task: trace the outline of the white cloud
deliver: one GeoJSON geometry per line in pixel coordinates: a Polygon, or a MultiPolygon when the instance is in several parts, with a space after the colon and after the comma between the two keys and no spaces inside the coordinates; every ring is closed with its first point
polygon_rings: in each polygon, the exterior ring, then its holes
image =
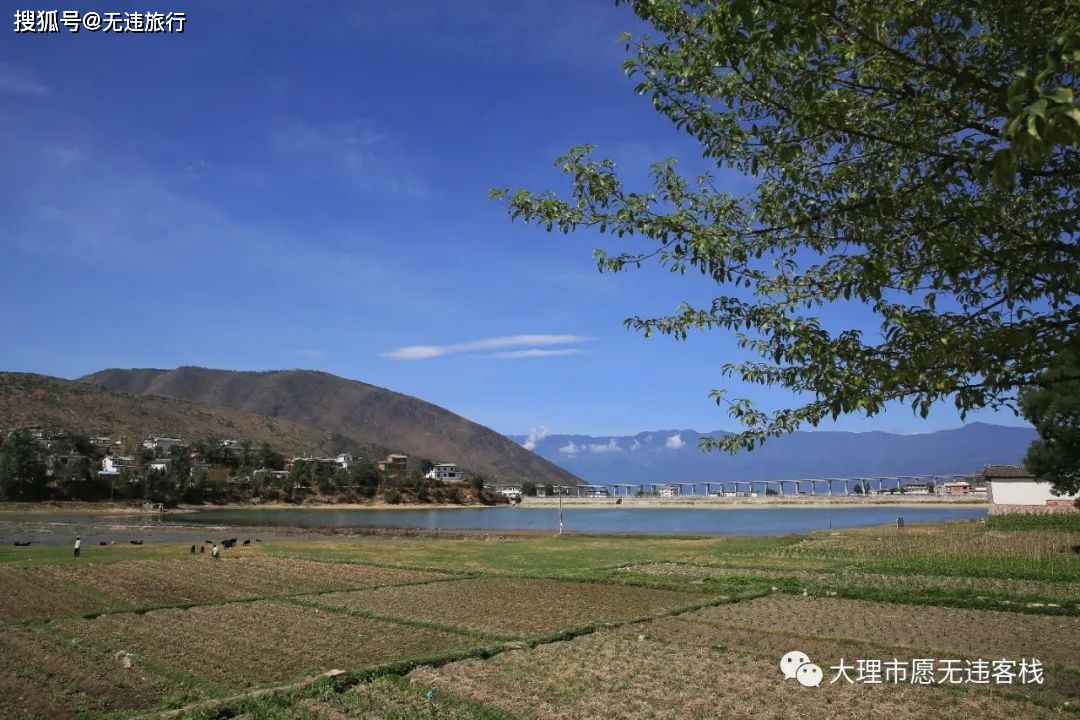
{"type": "Polygon", "coordinates": [[[590,452],[597,453],[618,452],[622,450],[622,448],[618,446],[617,442],[615,438],[611,438],[607,444],[590,444],[588,448],[590,452]]]}
{"type": "Polygon", "coordinates": [[[522,446],[528,450],[533,451],[537,447],[538,443],[550,435],[550,430],[545,426],[540,426],[530,430],[526,439],[522,446]]]}
{"type": "Polygon", "coordinates": [[[681,434],[677,433],[667,438],[665,445],[668,449],[678,450],[684,446],[684,442],[681,437],[681,434]]]}
{"type": "Polygon", "coordinates": [[[515,359],[560,356],[577,354],[581,354],[584,350],[577,348],[567,348],[563,349],[530,349],[492,353],[481,357],[500,359],[515,359]]]}
{"type": "Polygon", "coordinates": [[[636,439],[635,438],[630,448],[631,451],[635,451],[639,449],[643,445],[636,439]]]}
{"type": "MultiPolygon", "coordinates": [[[[429,359],[455,353],[494,350],[524,346],[562,345],[579,343],[589,339],[585,337],[567,334],[522,334],[520,335],[504,336],[473,341],[443,345],[423,345],[402,347],[383,353],[384,357],[400,360],[412,360],[429,359]]],[[[558,354],[570,354],[579,350],[575,348],[566,348],[550,350],[531,349],[494,353],[490,356],[505,358],[530,357],[558,354]]]]}
{"type": "Polygon", "coordinates": [[[36,80],[33,75],[25,71],[21,71],[13,65],[6,63],[0,63],[0,91],[29,95],[47,95],[49,91],[46,86],[36,80]]]}
{"type": "Polygon", "coordinates": [[[559,452],[565,454],[570,455],[574,455],[581,451],[583,448],[577,445],[571,441],[564,446],[559,448],[559,452]]]}

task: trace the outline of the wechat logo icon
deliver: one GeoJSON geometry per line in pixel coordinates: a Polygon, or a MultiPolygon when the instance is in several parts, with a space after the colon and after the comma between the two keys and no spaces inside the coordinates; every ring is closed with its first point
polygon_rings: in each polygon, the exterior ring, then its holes
{"type": "Polygon", "coordinates": [[[819,687],[823,678],[823,670],[817,665],[812,663],[807,655],[800,651],[790,651],[783,656],[780,661],[780,668],[786,680],[794,679],[801,685],[805,687],[819,687]]]}

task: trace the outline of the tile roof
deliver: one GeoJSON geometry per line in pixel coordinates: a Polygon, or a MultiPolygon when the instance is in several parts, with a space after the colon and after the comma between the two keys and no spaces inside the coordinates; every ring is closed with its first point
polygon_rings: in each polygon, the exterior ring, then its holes
{"type": "Polygon", "coordinates": [[[1022,465],[985,465],[983,471],[983,475],[987,478],[1010,479],[1032,479],[1035,477],[1022,465]]]}

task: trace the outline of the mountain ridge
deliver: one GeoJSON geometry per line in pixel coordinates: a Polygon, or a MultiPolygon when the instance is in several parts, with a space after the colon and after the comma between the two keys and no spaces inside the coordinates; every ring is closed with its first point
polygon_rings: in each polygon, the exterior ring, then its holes
{"type": "Polygon", "coordinates": [[[841,431],[802,431],[772,439],[753,451],[732,455],[721,452],[702,453],[697,446],[700,438],[727,434],[723,431],[705,433],[684,429],[651,430],[629,435],[579,435],[555,434],[507,436],[519,443],[534,443],[534,451],[595,484],[747,480],[773,480],[817,477],[884,476],[927,474],[962,474],[976,471],[986,464],[1020,464],[1028,446],[1037,436],[1034,429],[977,422],[959,428],[916,434],[902,434],[873,430],[863,432],[841,431]]]}
{"type": "MultiPolygon", "coordinates": [[[[248,439],[257,445],[266,442],[279,451],[303,453],[322,453],[334,450],[335,439],[323,432],[282,419],[269,418],[233,409],[201,404],[173,398],[137,395],[80,382],[33,373],[0,372],[0,430],[39,425],[90,436],[107,435],[136,445],[148,434],[181,436],[190,439],[202,439],[212,436],[248,439]]],[[[357,449],[380,450],[370,447],[357,449]]]]}
{"type": "Polygon", "coordinates": [[[370,384],[314,370],[273,370],[255,371],[219,370],[183,365],[174,369],[107,369],[81,377],[81,382],[146,396],[163,396],[236,409],[270,417],[283,418],[313,428],[440,462],[454,462],[473,471],[484,473],[490,480],[512,482],[531,480],[539,483],[576,484],[583,482],[571,472],[529,451],[499,433],[422,399],[370,384]]]}

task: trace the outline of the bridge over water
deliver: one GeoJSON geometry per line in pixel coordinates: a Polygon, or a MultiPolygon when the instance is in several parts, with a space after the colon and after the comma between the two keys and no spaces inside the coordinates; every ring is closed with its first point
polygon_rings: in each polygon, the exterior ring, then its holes
{"type": "Polygon", "coordinates": [[[554,487],[556,494],[573,497],[634,497],[641,496],[686,497],[791,496],[795,495],[822,496],[878,495],[897,492],[915,495],[946,495],[970,493],[982,474],[926,474],[922,475],[872,476],[762,480],[592,484],[573,486],[560,485],[554,487]]]}

